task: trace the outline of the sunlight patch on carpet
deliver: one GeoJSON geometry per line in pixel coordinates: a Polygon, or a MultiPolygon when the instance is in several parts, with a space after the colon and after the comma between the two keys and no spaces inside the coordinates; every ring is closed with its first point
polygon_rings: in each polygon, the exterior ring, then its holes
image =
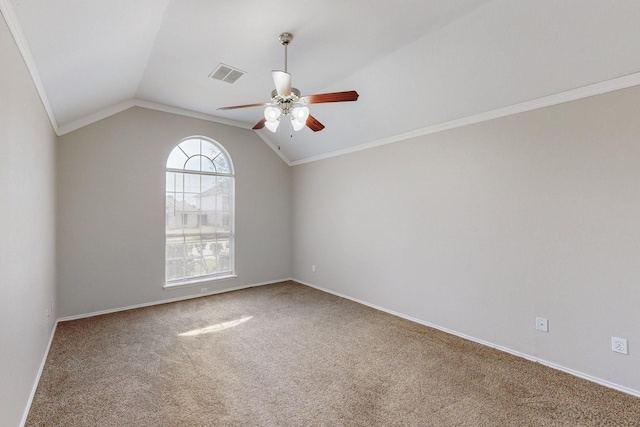
{"type": "Polygon", "coordinates": [[[220,331],[237,326],[250,320],[254,316],[248,316],[239,319],[220,323],[205,327],[196,329],[182,333],[178,334],[178,336],[196,336],[220,331]]]}

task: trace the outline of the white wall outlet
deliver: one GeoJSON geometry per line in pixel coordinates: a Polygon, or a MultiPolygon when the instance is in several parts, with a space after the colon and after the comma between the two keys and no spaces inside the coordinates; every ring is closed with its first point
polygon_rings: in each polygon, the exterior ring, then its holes
{"type": "Polygon", "coordinates": [[[623,354],[628,354],[627,340],[622,338],[612,337],[612,351],[615,352],[623,354]]]}
{"type": "Polygon", "coordinates": [[[316,265],[312,265],[311,268],[311,270],[314,274],[316,271],[316,265]]]}
{"type": "Polygon", "coordinates": [[[199,290],[201,291],[199,292],[204,293],[208,291],[208,288],[206,287],[204,287],[199,290]]]}
{"type": "Polygon", "coordinates": [[[548,319],[539,317],[536,317],[536,330],[538,330],[544,332],[548,332],[548,319]]]}
{"type": "Polygon", "coordinates": [[[45,310],[45,315],[47,323],[49,320],[50,322],[51,315],[51,311],[48,309],[45,310]]]}

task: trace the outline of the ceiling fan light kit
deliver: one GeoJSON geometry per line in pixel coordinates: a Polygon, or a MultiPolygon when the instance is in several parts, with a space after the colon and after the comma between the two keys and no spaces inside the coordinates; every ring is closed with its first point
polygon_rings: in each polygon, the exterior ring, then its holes
{"type": "Polygon", "coordinates": [[[265,109],[264,114],[266,120],[265,125],[270,131],[275,132],[277,129],[282,112],[279,108],[271,106],[267,106],[265,109]]]}
{"type": "Polygon", "coordinates": [[[218,108],[220,110],[227,110],[260,106],[265,106],[264,118],[253,127],[254,131],[265,127],[272,132],[276,132],[283,117],[289,117],[294,131],[299,131],[306,126],[315,132],[322,130],[325,126],[311,115],[307,104],[313,104],[335,102],[356,101],[360,95],[355,91],[338,92],[301,96],[299,90],[291,86],[291,76],[287,71],[287,47],[293,39],[293,34],[285,32],[279,36],[280,43],[285,47],[284,71],[276,70],[272,71],[272,76],[275,88],[271,95],[271,102],[265,103],[250,104],[218,108]]]}
{"type": "Polygon", "coordinates": [[[298,131],[302,129],[306,125],[306,121],[309,115],[309,108],[305,106],[300,106],[293,109],[292,114],[292,122],[294,131],[298,131]]]}

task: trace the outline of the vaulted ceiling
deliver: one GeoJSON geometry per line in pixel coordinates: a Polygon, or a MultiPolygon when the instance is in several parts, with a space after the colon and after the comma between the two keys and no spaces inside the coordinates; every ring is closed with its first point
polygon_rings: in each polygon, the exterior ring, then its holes
{"type": "Polygon", "coordinates": [[[275,134],[265,129],[256,132],[291,165],[440,129],[608,91],[640,83],[640,3],[636,0],[411,0],[388,1],[354,0],[134,0],[0,0],[0,5],[29,66],[57,133],[61,135],[135,105],[193,116],[249,128],[262,118],[262,108],[220,111],[219,106],[269,102],[273,85],[270,71],[283,69],[284,51],[277,38],[284,30],[295,34],[287,54],[293,85],[304,94],[356,90],[361,95],[357,102],[310,105],[311,114],[327,127],[318,133],[306,128],[296,133],[283,124],[275,134]],[[247,72],[233,84],[209,78],[220,62],[247,72]]]}

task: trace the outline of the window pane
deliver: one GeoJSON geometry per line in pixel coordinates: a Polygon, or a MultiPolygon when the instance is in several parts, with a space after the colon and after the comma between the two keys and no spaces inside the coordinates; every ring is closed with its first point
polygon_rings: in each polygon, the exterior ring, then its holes
{"type": "Polygon", "coordinates": [[[221,154],[221,151],[216,147],[214,145],[207,141],[203,141],[202,146],[202,154],[206,156],[210,159],[214,159],[216,157],[221,154]]]}
{"type": "Polygon", "coordinates": [[[185,246],[185,256],[189,257],[193,257],[197,253],[196,249],[196,245],[200,244],[201,240],[200,235],[198,234],[196,235],[186,235],[184,236],[185,246]]]}
{"type": "Polygon", "coordinates": [[[187,157],[178,146],[170,153],[167,163],[167,168],[178,169],[183,169],[185,163],[187,159],[187,157]]]}
{"type": "Polygon", "coordinates": [[[207,172],[216,172],[215,168],[212,162],[209,158],[205,157],[201,157],[201,170],[207,172]]]}
{"type": "Polygon", "coordinates": [[[166,191],[174,191],[175,185],[175,173],[170,172],[166,172],[166,191]]]}
{"type": "Polygon", "coordinates": [[[184,267],[185,263],[183,259],[177,260],[167,260],[167,265],[166,272],[167,280],[173,280],[180,279],[185,277],[185,271],[184,267]]]}
{"type": "Polygon", "coordinates": [[[214,255],[217,261],[218,267],[221,271],[230,271],[230,243],[229,238],[225,240],[218,240],[215,248],[214,255]]]}
{"type": "Polygon", "coordinates": [[[167,244],[169,244],[169,234],[174,235],[176,234],[174,230],[181,227],[176,220],[175,197],[172,195],[167,195],[166,200],[166,220],[167,244]]]}
{"type": "Polygon", "coordinates": [[[166,172],[166,281],[178,281],[219,274],[227,274],[232,272],[233,261],[232,252],[232,242],[233,176],[215,176],[208,173],[231,173],[231,163],[222,150],[213,143],[200,138],[192,138],[184,141],[171,152],[167,164],[167,168],[184,169],[193,171],[189,173],[166,172]]]}
{"type": "Polygon", "coordinates": [[[231,177],[218,177],[217,183],[219,190],[220,193],[226,194],[230,194],[231,190],[231,177]]]}
{"type": "Polygon", "coordinates": [[[208,175],[201,175],[201,192],[204,198],[206,192],[207,193],[211,192],[213,188],[217,185],[218,179],[219,177],[208,175]]]}
{"type": "Polygon", "coordinates": [[[200,193],[200,181],[201,175],[193,174],[184,174],[184,192],[191,193],[200,193]]]}
{"type": "Polygon", "coordinates": [[[202,156],[198,155],[189,158],[184,167],[185,170],[200,171],[202,171],[202,167],[201,162],[202,156]]]}
{"type": "Polygon", "coordinates": [[[216,232],[217,226],[217,222],[216,211],[210,210],[205,210],[202,217],[206,218],[206,222],[203,222],[202,227],[202,233],[206,235],[207,234],[212,234],[216,232]]]}
{"type": "Polygon", "coordinates": [[[180,173],[176,173],[174,174],[175,184],[175,191],[179,191],[179,192],[183,191],[184,185],[184,175],[186,174],[180,173]]]}
{"type": "Polygon", "coordinates": [[[169,192],[180,192],[184,191],[184,174],[181,173],[167,172],[166,177],[166,190],[169,194],[169,192]]]}
{"type": "Polygon", "coordinates": [[[204,256],[202,260],[202,264],[204,269],[206,269],[206,274],[212,274],[217,271],[218,264],[216,259],[214,257],[210,256],[204,256]]]}
{"type": "Polygon", "coordinates": [[[167,242],[166,255],[168,260],[177,259],[183,259],[185,254],[184,249],[184,244],[181,238],[172,238],[170,241],[168,238],[167,242]]]}
{"type": "Polygon", "coordinates": [[[183,193],[182,196],[184,198],[183,207],[183,211],[186,213],[197,213],[200,209],[200,198],[198,194],[187,193],[183,193]]]}
{"type": "Polygon", "coordinates": [[[219,173],[231,173],[230,168],[226,158],[221,154],[220,155],[214,158],[213,162],[215,166],[216,171],[219,173]]]}
{"type": "Polygon", "coordinates": [[[201,140],[196,138],[197,139],[189,139],[184,141],[179,144],[179,147],[190,157],[201,154],[201,140]]]}

